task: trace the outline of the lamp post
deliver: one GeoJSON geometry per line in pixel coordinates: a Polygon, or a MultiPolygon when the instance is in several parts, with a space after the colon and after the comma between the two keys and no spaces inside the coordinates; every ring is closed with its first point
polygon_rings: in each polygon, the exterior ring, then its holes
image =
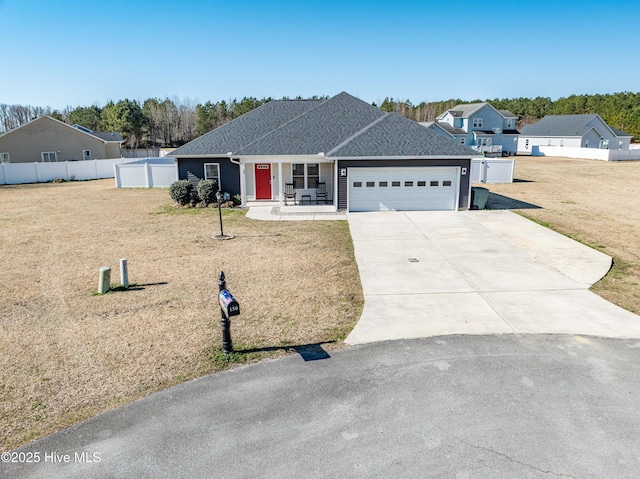
{"type": "Polygon", "coordinates": [[[218,189],[216,195],[218,206],[219,215],[220,229],[220,238],[224,238],[223,228],[222,215],[221,208],[221,204],[223,197],[223,196],[222,192],[218,189]]]}

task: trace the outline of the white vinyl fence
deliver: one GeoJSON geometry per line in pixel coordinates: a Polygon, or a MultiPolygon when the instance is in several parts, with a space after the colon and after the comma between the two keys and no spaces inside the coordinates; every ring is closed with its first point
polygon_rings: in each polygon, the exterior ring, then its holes
{"type": "Polygon", "coordinates": [[[0,184],[19,184],[48,182],[58,179],[63,179],[67,181],[74,180],[88,180],[114,177],[114,165],[127,161],[121,157],[117,159],[89,160],[85,161],[47,162],[21,163],[4,163],[0,164],[0,184]]]}
{"type": "Polygon", "coordinates": [[[471,164],[471,183],[485,183],[489,184],[496,183],[512,183],[514,177],[515,159],[511,158],[506,159],[488,158],[473,158],[471,164]]]}
{"type": "Polygon", "coordinates": [[[177,167],[174,161],[166,158],[151,158],[124,164],[115,164],[113,168],[117,188],[167,188],[178,179],[177,167]]]}
{"type": "Polygon", "coordinates": [[[544,156],[563,157],[581,159],[592,159],[608,161],[640,160],[640,150],[636,149],[621,150],[617,149],[584,148],[572,147],[549,146],[541,145],[536,145],[532,147],[532,152],[531,156],[544,156]]]}

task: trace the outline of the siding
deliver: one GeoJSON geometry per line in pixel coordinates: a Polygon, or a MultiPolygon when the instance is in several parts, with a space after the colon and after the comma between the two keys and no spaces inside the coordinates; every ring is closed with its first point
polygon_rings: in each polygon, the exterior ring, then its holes
{"type": "Polygon", "coordinates": [[[434,167],[438,166],[451,167],[460,167],[467,168],[467,174],[460,177],[460,196],[458,200],[458,209],[467,209],[469,204],[471,163],[471,159],[449,160],[423,160],[340,160],[337,165],[338,171],[342,168],[347,168],[347,177],[338,177],[338,209],[347,209],[348,181],[349,169],[360,167],[434,167]]]}
{"type": "Polygon", "coordinates": [[[195,187],[199,181],[205,177],[204,168],[204,163],[216,163],[220,164],[221,185],[222,191],[228,193],[232,196],[240,193],[240,177],[239,166],[230,162],[228,158],[185,159],[184,159],[178,158],[178,179],[188,179],[195,187]]]}

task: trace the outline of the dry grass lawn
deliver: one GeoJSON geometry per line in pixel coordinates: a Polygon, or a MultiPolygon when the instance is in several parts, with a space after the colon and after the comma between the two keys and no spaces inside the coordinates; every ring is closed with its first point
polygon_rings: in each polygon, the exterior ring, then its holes
{"type": "Polygon", "coordinates": [[[210,237],[220,231],[216,209],[175,209],[166,190],[116,189],[111,179],[98,181],[0,187],[0,243],[0,324],[3,330],[0,339],[0,440],[5,451],[58,429],[176,383],[227,367],[231,363],[249,361],[286,353],[285,347],[326,342],[324,349],[338,348],[361,314],[363,296],[346,221],[262,222],[248,220],[240,210],[225,211],[225,232],[237,236],[232,241],[215,241],[210,237]],[[220,313],[217,303],[217,273],[225,271],[229,288],[240,302],[242,315],[232,318],[232,337],[237,350],[259,350],[225,357],[220,352],[220,313]],[[119,258],[129,259],[129,282],[137,285],[128,291],[116,291],[97,296],[99,267],[112,267],[111,284],[119,283],[119,258]]]}
{"type": "MultiPolygon", "coordinates": [[[[614,258],[614,266],[605,278],[593,286],[592,290],[604,298],[636,314],[640,314],[640,206],[640,161],[614,162],[544,157],[517,157],[515,171],[516,183],[500,185],[483,185],[493,193],[534,205],[540,208],[520,208],[515,211],[570,237],[597,249],[614,258]]],[[[506,203],[502,198],[491,195],[487,207],[499,208],[506,203]]]]}

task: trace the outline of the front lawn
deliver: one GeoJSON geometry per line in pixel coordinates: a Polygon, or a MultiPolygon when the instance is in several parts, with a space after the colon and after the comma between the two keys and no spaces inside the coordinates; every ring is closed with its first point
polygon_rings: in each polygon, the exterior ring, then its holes
{"type": "Polygon", "coordinates": [[[172,385],[242,362],[285,354],[294,346],[322,343],[324,349],[338,348],[361,314],[363,297],[348,226],[345,221],[262,222],[250,220],[239,210],[224,210],[224,232],[236,236],[230,241],[214,241],[211,236],[220,232],[217,209],[174,209],[167,190],[115,189],[112,180],[94,181],[0,187],[0,199],[4,206],[0,214],[0,303],[2,334],[0,338],[0,434],[4,451],[13,448],[68,425],[172,385]],[[236,350],[245,351],[227,358],[220,353],[220,312],[217,301],[217,275],[222,270],[226,275],[228,287],[241,304],[241,315],[232,318],[232,336],[236,350]],[[111,284],[119,283],[119,258],[128,258],[130,290],[97,295],[99,270],[103,265],[112,267],[111,284]]]}

